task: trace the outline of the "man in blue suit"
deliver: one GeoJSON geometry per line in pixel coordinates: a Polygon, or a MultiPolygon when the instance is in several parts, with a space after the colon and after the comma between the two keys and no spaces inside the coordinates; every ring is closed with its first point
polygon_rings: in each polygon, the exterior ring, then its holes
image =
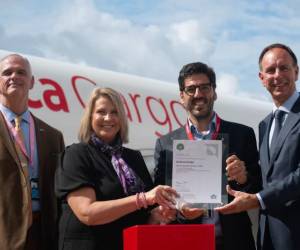
{"type": "Polygon", "coordinates": [[[264,86],[270,93],[272,97],[274,105],[273,110],[259,125],[259,134],[260,160],[263,184],[263,188],[258,194],[250,194],[237,191],[228,188],[228,193],[236,197],[231,203],[216,210],[224,214],[243,211],[251,208],[260,207],[260,224],[258,242],[258,249],[269,250],[273,249],[278,250],[300,250],[300,99],[299,94],[296,90],[296,82],[298,78],[298,65],[296,56],[290,48],[282,44],[272,44],[265,48],[262,52],[259,58],[259,65],[260,69],[259,76],[264,86]]]}

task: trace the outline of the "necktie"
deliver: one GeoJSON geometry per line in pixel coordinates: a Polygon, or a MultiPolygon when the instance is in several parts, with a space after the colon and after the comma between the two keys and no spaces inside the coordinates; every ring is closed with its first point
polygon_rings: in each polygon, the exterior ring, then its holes
{"type": "Polygon", "coordinates": [[[276,144],[276,141],[277,139],[282,126],[283,120],[284,114],[285,116],[285,111],[284,111],[277,109],[274,114],[275,123],[275,127],[273,133],[271,142],[270,147],[270,155],[272,155],[274,149],[276,144]]]}
{"type": "Polygon", "coordinates": [[[15,129],[19,132],[21,129],[21,125],[22,117],[20,116],[16,116],[14,120],[15,122],[15,129]]]}
{"type": "Polygon", "coordinates": [[[21,139],[22,143],[24,143],[24,137],[21,127],[22,118],[21,116],[17,116],[17,118],[16,116],[14,120],[15,122],[15,129],[20,139],[21,139]]]}
{"type": "MultiPolygon", "coordinates": [[[[20,116],[18,116],[14,119],[15,123],[15,129],[17,136],[18,137],[20,142],[25,146],[24,134],[23,133],[21,127],[22,117],[20,116]]],[[[28,160],[22,151],[21,147],[18,142],[19,141],[15,140],[15,144],[18,154],[19,157],[21,162],[22,167],[28,167],[28,160]]]]}
{"type": "MultiPolygon", "coordinates": [[[[29,223],[29,227],[31,226],[32,222],[32,215],[31,192],[31,188],[29,180],[28,164],[28,160],[22,151],[20,146],[18,142],[15,139],[15,145],[17,153],[19,157],[22,168],[22,170],[26,179],[25,182],[27,186],[28,192],[28,198],[26,202],[28,203],[28,209],[29,223]]],[[[15,130],[18,137],[20,141],[24,146],[25,149],[25,142],[23,133],[21,127],[22,117],[20,116],[18,116],[14,119],[15,123],[15,130]]]]}

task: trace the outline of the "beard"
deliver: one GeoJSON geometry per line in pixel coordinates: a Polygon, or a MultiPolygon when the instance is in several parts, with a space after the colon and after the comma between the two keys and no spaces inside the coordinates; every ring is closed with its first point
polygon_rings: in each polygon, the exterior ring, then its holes
{"type": "Polygon", "coordinates": [[[210,118],[213,113],[214,101],[214,99],[202,98],[196,98],[198,99],[194,99],[188,104],[187,109],[190,114],[198,121],[206,120],[206,119],[210,118]],[[201,104],[198,103],[201,102],[201,104]]]}

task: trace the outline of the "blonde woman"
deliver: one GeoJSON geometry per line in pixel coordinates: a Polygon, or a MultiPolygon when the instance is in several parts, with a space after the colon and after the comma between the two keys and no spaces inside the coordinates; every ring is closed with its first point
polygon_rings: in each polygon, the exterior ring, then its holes
{"type": "Polygon", "coordinates": [[[178,195],[170,186],[158,186],[154,188],[151,178],[140,152],[123,146],[128,140],[128,126],[127,119],[121,99],[117,92],[109,88],[97,88],[92,93],[81,122],[79,133],[80,143],[69,146],[64,153],[61,166],[58,170],[56,176],[56,192],[62,203],[62,213],[59,225],[59,249],[94,250],[108,249],[113,250],[122,250],[122,231],[127,227],[138,224],[154,223],[174,217],[174,202],[172,197],[178,195]],[[161,205],[152,210],[148,207],[156,204],[161,205]]]}

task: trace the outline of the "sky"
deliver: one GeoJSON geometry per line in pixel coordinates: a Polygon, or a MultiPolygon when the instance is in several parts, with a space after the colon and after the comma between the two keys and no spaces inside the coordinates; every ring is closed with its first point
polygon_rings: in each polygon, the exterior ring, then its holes
{"type": "Polygon", "coordinates": [[[177,83],[178,72],[184,64],[197,61],[201,61],[213,67],[217,75],[217,94],[231,94],[239,96],[266,100],[270,100],[269,95],[262,86],[258,76],[258,58],[261,51],[264,47],[272,43],[278,42],[288,44],[300,58],[300,27],[299,2],[295,0],[276,1],[264,0],[220,0],[216,1],[208,0],[63,0],[12,0],[8,1],[0,0],[0,49],[105,69],[126,73],[177,83]]]}

